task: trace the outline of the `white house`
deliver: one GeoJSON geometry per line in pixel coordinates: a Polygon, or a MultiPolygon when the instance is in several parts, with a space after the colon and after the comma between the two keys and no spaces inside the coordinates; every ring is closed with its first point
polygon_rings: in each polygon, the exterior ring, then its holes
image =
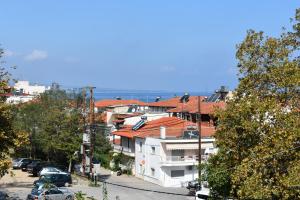
{"type": "Polygon", "coordinates": [[[45,92],[49,88],[45,86],[34,84],[36,85],[31,85],[30,86],[29,81],[17,81],[13,87],[15,91],[15,93],[11,94],[6,100],[7,103],[11,104],[15,104],[22,103],[30,101],[36,97],[40,94],[45,92]]]}
{"type": "Polygon", "coordinates": [[[35,85],[31,85],[30,86],[29,81],[17,81],[14,86],[14,89],[19,93],[31,95],[35,96],[45,92],[47,88],[46,86],[34,84],[35,85]]]}
{"type": "MultiPolygon", "coordinates": [[[[162,133],[161,137],[156,138],[150,137],[142,138],[136,137],[135,142],[135,162],[136,176],[145,180],[165,187],[185,187],[187,182],[198,178],[198,139],[168,138],[162,133]]],[[[204,162],[211,152],[213,152],[214,146],[214,139],[201,139],[202,151],[202,159],[204,162]]],[[[165,128],[166,127],[161,127],[163,133],[165,128]]]]}

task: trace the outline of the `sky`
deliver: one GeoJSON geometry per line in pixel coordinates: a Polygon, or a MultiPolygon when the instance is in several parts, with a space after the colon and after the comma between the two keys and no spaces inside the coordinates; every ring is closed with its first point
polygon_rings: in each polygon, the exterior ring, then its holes
{"type": "Polygon", "coordinates": [[[280,34],[282,26],[290,27],[290,18],[294,16],[296,8],[300,7],[300,1],[294,0],[228,0],[224,1],[216,0],[205,1],[197,0],[93,0],[86,1],[74,0],[28,0],[24,1],[14,0],[0,2],[0,47],[5,50],[4,60],[6,66],[18,66],[13,72],[13,77],[19,80],[28,80],[33,83],[37,83],[49,85],[53,82],[57,82],[66,87],[80,87],[90,85],[101,88],[148,90],[183,91],[196,91],[207,92],[218,89],[222,84],[233,90],[238,83],[235,54],[237,45],[243,40],[248,29],[263,30],[267,35],[276,36],[280,34]]]}

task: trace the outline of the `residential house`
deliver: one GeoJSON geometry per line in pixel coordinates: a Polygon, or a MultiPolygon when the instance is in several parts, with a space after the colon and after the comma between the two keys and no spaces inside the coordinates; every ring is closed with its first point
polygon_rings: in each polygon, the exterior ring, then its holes
{"type": "MultiPolygon", "coordinates": [[[[120,152],[135,159],[135,164],[132,168],[134,173],[137,176],[149,181],[165,186],[170,186],[170,184],[162,181],[161,176],[167,177],[166,173],[170,174],[173,169],[177,170],[182,170],[182,166],[189,166],[190,172],[185,172],[186,176],[179,178],[184,182],[193,178],[197,177],[195,164],[197,163],[198,149],[198,133],[196,124],[176,117],[164,117],[159,119],[148,121],[145,119],[141,119],[138,123],[133,126],[126,126],[112,134],[120,137],[120,142],[118,139],[114,144],[114,149],[116,152],[120,152]],[[144,165],[147,159],[153,160],[151,164],[156,163],[155,166],[144,165]],[[160,137],[162,126],[166,131],[165,138],[160,137]],[[172,149],[175,151],[171,151],[169,143],[174,144],[173,148],[177,147],[181,149],[172,149]],[[159,180],[155,181],[149,175],[153,174],[159,180]],[[179,162],[179,169],[177,166],[176,162],[179,162]],[[154,153],[148,153],[153,150],[154,153]],[[150,172],[151,170],[157,172],[150,172]],[[164,168],[168,166],[170,168],[164,168]]],[[[214,130],[204,125],[201,127],[202,135],[207,137],[212,137],[214,130]]],[[[213,149],[213,138],[204,142],[210,141],[210,146],[205,146],[203,143],[203,148],[201,152],[204,155],[213,150],[206,149],[209,147],[213,149]]],[[[177,181],[176,186],[177,188],[179,186],[177,181]]]]}

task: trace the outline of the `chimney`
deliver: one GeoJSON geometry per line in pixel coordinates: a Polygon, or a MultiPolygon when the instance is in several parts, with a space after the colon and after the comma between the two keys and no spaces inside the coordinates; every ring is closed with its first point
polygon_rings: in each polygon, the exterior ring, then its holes
{"type": "Polygon", "coordinates": [[[165,139],[166,137],[166,127],[162,126],[160,128],[160,137],[161,139],[165,139]]]}

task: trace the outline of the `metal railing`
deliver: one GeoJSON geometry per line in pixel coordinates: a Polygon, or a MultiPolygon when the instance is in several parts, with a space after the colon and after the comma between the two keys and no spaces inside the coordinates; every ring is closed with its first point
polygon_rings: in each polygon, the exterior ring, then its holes
{"type": "Polygon", "coordinates": [[[114,150],[126,152],[130,153],[134,153],[134,151],[130,148],[118,145],[113,144],[115,145],[113,145],[114,150]]]}
{"type": "MultiPolygon", "coordinates": [[[[190,156],[167,156],[160,161],[168,163],[177,162],[198,162],[199,158],[197,155],[192,155],[190,156]]],[[[206,161],[207,160],[209,156],[207,155],[202,155],[201,158],[202,161],[206,161]]]]}
{"type": "Polygon", "coordinates": [[[188,161],[196,161],[198,160],[198,156],[193,155],[191,156],[166,156],[166,157],[165,161],[172,162],[188,161]]]}

